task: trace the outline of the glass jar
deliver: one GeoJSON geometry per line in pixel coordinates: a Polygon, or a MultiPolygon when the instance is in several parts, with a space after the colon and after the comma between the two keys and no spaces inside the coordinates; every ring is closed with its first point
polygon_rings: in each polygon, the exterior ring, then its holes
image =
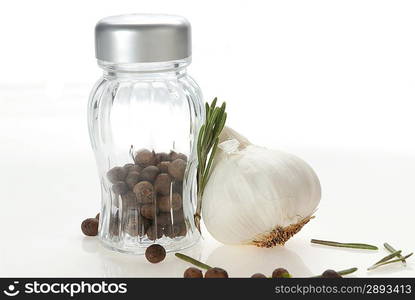
{"type": "Polygon", "coordinates": [[[193,219],[197,188],[196,178],[197,170],[196,142],[199,129],[204,119],[204,108],[199,87],[187,73],[186,68],[191,62],[190,25],[183,17],[160,15],[126,15],[106,18],[98,22],[95,30],[96,58],[104,73],[92,90],[88,107],[88,121],[90,138],[96,159],[101,186],[101,208],[98,238],[109,248],[125,253],[142,254],[150,244],[157,243],[165,247],[166,251],[173,251],[185,248],[195,243],[200,238],[193,219]]]}

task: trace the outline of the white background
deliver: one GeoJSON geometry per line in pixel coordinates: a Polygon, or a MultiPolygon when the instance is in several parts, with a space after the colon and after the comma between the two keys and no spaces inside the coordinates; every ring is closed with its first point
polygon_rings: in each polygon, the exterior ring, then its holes
{"type": "Polygon", "coordinates": [[[96,239],[83,237],[79,227],[83,218],[94,216],[99,209],[99,185],[86,127],[86,104],[90,89],[101,73],[94,58],[93,30],[96,22],[104,16],[126,13],[167,13],[183,15],[191,21],[193,30],[193,62],[189,71],[200,85],[207,101],[216,96],[228,103],[229,124],[257,144],[289,151],[308,161],[319,175],[323,189],[323,198],[315,219],[283,248],[263,249],[248,247],[224,246],[216,242],[205,232],[205,239],[189,253],[211,264],[226,268],[232,276],[246,277],[256,272],[270,273],[276,267],[284,266],[296,276],[311,276],[328,268],[343,269],[355,266],[360,268],[356,276],[415,276],[415,263],[409,259],[407,268],[399,264],[370,272],[364,269],[388,253],[382,248],[376,252],[335,249],[309,245],[309,238],[372,243],[380,246],[386,241],[407,253],[415,250],[414,226],[415,180],[414,98],[415,94],[415,3],[411,1],[214,1],[137,1],[15,1],[0,2],[0,186],[1,190],[0,229],[0,276],[181,276],[187,264],[178,261],[170,254],[162,264],[150,265],[143,258],[112,253],[101,248],[96,239]]]}

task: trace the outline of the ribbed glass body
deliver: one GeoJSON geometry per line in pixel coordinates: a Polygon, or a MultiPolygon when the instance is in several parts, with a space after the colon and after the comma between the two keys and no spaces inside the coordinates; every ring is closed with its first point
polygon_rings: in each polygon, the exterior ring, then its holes
{"type": "Polygon", "coordinates": [[[197,188],[196,177],[197,161],[196,146],[198,131],[204,119],[204,108],[199,87],[185,71],[190,59],[159,63],[115,64],[97,61],[105,73],[92,90],[88,106],[88,123],[91,142],[95,154],[101,185],[101,208],[99,230],[99,238],[108,247],[121,252],[140,254],[144,252],[146,247],[155,242],[162,245],[169,251],[183,249],[195,243],[199,239],[199,234],[194,225],[193,217],[197,188]]]}

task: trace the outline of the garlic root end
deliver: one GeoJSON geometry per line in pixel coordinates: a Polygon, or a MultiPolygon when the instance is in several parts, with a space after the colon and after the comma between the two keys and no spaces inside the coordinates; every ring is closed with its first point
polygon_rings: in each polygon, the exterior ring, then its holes
{"type": "Polygon", "coordinates": [[[316,216],[310,216],[303,219],[299,222],[285,227],[278,226],[274,229],[268,233],[259,236],[253,240],[250,244],[259,247],[265,248],[269,248],[273,247],[277,245],[283,246],[290,238],[301,230],[305,224],[306,224],[316,216]]]}

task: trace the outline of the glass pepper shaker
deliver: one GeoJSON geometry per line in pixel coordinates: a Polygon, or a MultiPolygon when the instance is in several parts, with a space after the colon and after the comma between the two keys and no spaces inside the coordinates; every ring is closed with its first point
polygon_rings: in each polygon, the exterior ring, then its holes
{"type": "Polygon", "coordinates": [[[191,28],[189,22],[182,17],[169,15],[144,15],[136,14],[107,17],[98,22],[95,29],[95,47],[98,64],[103,70],[103,74],[92,90],[88,106],[88,124],[91,143],[95,154],[101,185],[101,208],[99,230],[99,237],[104,245],[114,250],[127,253],[142,254],[150,244],[157,243],[165,247],[168,252],[188,247],[198,240],[199,234],[194,224],[193,217],[197,190],[196,175],[197,161],[196,146],[198,131],[204,120],[204,108],[199,87],[187,73],[186,67],[191,63],[191,28]]]}

